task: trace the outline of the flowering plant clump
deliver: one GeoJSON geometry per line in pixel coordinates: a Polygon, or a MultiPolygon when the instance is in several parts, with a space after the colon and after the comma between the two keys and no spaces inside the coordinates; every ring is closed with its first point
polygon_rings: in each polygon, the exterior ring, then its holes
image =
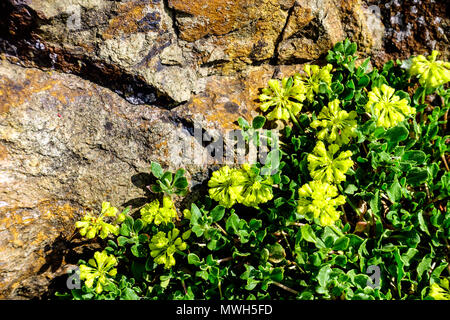
{"type": "Polygon", "coordinates": [[[302,107],[301,103],[305,98],[305,90],[303,85],[290,78],[284,78],[281,82],[281,86],[279,80],[269,80],[268,87],[263,89],[259,98],[262,103],[259,108],[264,112],[273,106],[273,110],[267,114],[267,119],[271,120],[280,119],[287,120],[290,118],[291,114],[295,116],[301,111],[302,107]]]}
{"type": "Polygon", "coordinates": [[[258,115],[250,121],[238,118],[246,150],[260,149],[259,162],[221,166],[200,184],[191,189],[183,168],[175,172],[165,171],[157,161],[150,164],[152,182],[147,200],[135,199],[122,212],[105,201],[99,218],[90,213],[76,223],[78,234],[95,242],[101,248],[88,263],[79,260],[81,288],[58,293],[61,298],[75,299],[210,300],[286,300],[450,300],[449,276],[450,211],[448,206],[450,195],[448,112],[450,108],[450,91],[448,87],[447,62],[437,61],[435,51],[427,59],[420,56],[406,61],[388,61],[381,69],[369,67],[370,59],[358,60],[356,43],[346,40],[336,44],[328,53],[326,66],[306,65],[304,75],[297,74],[281,81],[271,80],[260,96],[261,110],[268,115],[258,115]],[[269,141],[274,142],[268,151],[269,141]]]}
{"type": "Polygon", "coordinates": [[[104,287],[110,283],[112,278],[117,274],[117,269],[114,267],[117,265],[117,261],[115,257],[111,255],[109,255],[104,251],[100,252],[98,251],[94,253],[94,258],[89,260],[87,264],[80,264],[80,280],[84,280],[87,287],[91,289],[94,285],[94,282],[96,282],[95,291],[98,295],[102,292],[104,287]]]}
{"type": "Polygon", "coordinates": [[[321,68],[316,65],[311,65],[307,64],[304,68],[306,75],[298,74],[294,75],[294,80],[305,87],[307,100],[308,99],[311,103],[314,99],[315,95],[319,93],[320,85],[323,84],[330,86],[332,79],[331,71],[333,67],[331,64],[327,64],[327,65],[321,68]]]}
{"type": "MultiPolygon", "coordinates": [[[[104,221],[104,217],[116,217],[118,209],[114,207],[111,207],[109,202],[103,202],[102,207],[101,214],[97,217],[93,216],[91,213],[87,213],[80,221],[76,222],[76,228],[80,229],[79,233],[83,236],[86,236],[86,238],[90,239],[94,238],[99,233],[100,238],[104,239],[111,233],[117,235],[120,228],[116,225],[111,224],[104,221]]],[[[116,222],[120,222],[124,217],[124,216],[120,214],[116,222]]]]}
{"type": "Polygon", "coordinates": [[[273,195],[272,190],[273,180],[270,176],[265,178],[260,175],[259,169],[258,169],[247,164],[244,164],[239,172],[242,176],[243,186],[242,193],[239,194],[239,202],[249,207],[257,207],[261,203],[265,203],[272,199],[273,195]]]}
{"type": "Polygon", "coordinates": [[[351,159],[352,153],[351,151],[342,151],[335,158],[335,154],[339,151],[339,146],[335,144],[330,145],[327,150],[324,143],[322,141],[318,141],[312,153],[307,156],[308,164],[308,168],[313,179],[331,183],[339,183],[346,180],[345,173],[352,167],[354,163],[351,159]]]}
{"type": "Polygon", "coordinates": [[[152,237],[151,242],[149,245],[151,251],[150,254],[154,259],[155,263],[159,264],[163,264],[165,268],[170,268],[176,264],[174,256],[177,250],[182,251],[186,249],[187,247],[186,243],[182,241],[182,239],[178,237],[180,231],[175,228],[166,234],[160,231],[156,235],[152,237]]]}
{"type": "Polygon", "coordinates": [[[334,224],[340,217],[340,212],[336,210],[336,207],[345,203],[345,199],[343,195],[338,195],[338,191],[336,187],[325,182],[315,180],[302,186],[298,191],[300,198],[298,202],[297,210],[299,214],[306,216],[311,212],[313,218],[318,220],[320,225],[327,226],[334,224]]]}
{"type": "Polygon", "coordinates": [[[323,127],[317,134],[317,138],[321,140],[325,140],[330,143],[336,143],[339,145],[349,144],[351,138],[358,136],[356,132],[357,124],[356,119],[357,115],[356,111],[347,112],[339,107],[340,101],[336,99],[328,103],[328,105],[323,107],[316,120],[311,122],[310,126],[315,129],[319,127],[323,127]]]}
{"type": "Polygon", "coordinates": [[[211,179],[208,181],[209,193],[211,198],[217,201],[224,206],[228,208],[234,205],[239,197],[242,191],[245,177],[237,172],[238,170],[229,168],[228,166],[224,166],[217,171],[213,172],[211,179]]]}
{"type": "Polygon", "coordinates": [[[412,58],[412,62],[411,66],[409,70],[411,76],[415,76],[419,78],[419,82],[422,86],[435,88],[445,84],[450,81],[450,62],[439,61],[435,60],[440,53],[434,49],[431,54],[426,58],[422,55],[412,58]]]}
{"type": "Polygon", "coordinates": [[[177,217],[177,212],[174,206],[173,202],[170,197],[164,195],[163,200],[163,207],[158,206],[161,205],[157,199],[150,203],[145,205],[140,210],[142,220],[147,223],[152,223],[152,222],[156,225],[163,223],[167,224],[177,217]]]}
{"type": "Polygon", "coordinates": [[[242,169],[231,169],[227,166],[223,166],[220,170],[214,172],[211,178],[208,182],[209,192],[211,198],[217,201],[222,205],[228,208],[232,207],[236,202],[241,203],[247,206],[254,207],[261,203],[265,203],[273,198],[272,187],[273,182],[271,177],[263,178],[259,173],[260,170],[247,164],[243,164],[242,169]]]}
{"type": "Polygon", "coordinates": [[[375,117],[377,126],[380,126],[386,128],[390,128],[396,126],[408,116],[415,114],[416,112],[415,108],[411,107],[407,99],[401,98],[397,95],[395,95],[395,89],[383,84],[380,88],[376,87],[372,89],[372,91],[368,93],[368,101],[365,107],[367,112],[371,113],[375,117]]]}

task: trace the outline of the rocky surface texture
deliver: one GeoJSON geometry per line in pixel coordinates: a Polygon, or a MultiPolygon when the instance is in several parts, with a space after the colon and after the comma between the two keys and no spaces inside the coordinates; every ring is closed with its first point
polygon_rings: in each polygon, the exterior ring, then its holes
{"type": "Polygon", "coordinates": [[[97,210],[104,199],[118,206],[132,205],[137,208],[148,200],[147,184],[150,161],[160,161],[165,168],[185,167],[193,185],[199,185],[207,179],[212,162],[193,163],[190,150],[205,151],[209,146],[194,137],[194,123],[200,124],[204,130],[217,129],[221,132],[236,127],[236,118],[242,116],[250,120],[257,112],[257,95],[269,78],[290,75],[307,62],[320,62],[334,43],[348,37],[358,43],[361,56],[373,56],[372,65],[378,65],[392,58],[401,58],[438,49],[449,59],[449,8],[445,1],[279,0],[122,0],[5,0],[0,2],[0,299],[24,299],[45,297],[49,286],[56,277],[63,274],[70,263],[76,263],[77,243],[73,242],[74,222],[87,210],[97,210]]]}

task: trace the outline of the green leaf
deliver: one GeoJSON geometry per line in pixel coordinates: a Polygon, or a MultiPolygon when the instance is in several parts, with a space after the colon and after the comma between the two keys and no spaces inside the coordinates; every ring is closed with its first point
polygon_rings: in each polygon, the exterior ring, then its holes
{"type": "Polygon", "coordinates": [[[146,256],[147,255],[147,251],[145,246],[141,244],[136,244],[131,247],[131,251],[133,255],[139,258],[142,258],[146,256]]]}
{"type": "Polygon", "coordinates": [[[240,220],[238,216],[234,213],[227,219],[226,224],[226,231],[231,232],[232,230],[234,234],[238,234],[237,233],[239,229],[239,222],[240,220]]]}
{"type": "Polygon", "coordinates": [[[364,87],[368,86],[369,82],[370,82],[370,78],[366,75],[365,75],[359,79],[357,84],[358,84],[359,87],[364,87]]]}
{"type": "Polygon", "coordinates": [[[164,172],[163,172],[162,168],[158,162],[151,161],[151,170],[154,176],[159,179],[162,177],[164,172]]]}
{"type": "Polygon", "coordinates": [[[279,263],[285,259],[286,253],[284,249],[279,243],[275,243],[275,244],[268,246],[267,248],[269,252],[269,258],[268,260],[273,263],[279,263]]]}
{"type": "Polygon", "coordinates": [[[139,233],[143,228],[144,226],[144,222],[140,219],[136,219],[134,223],[133,228],[135,232],[135,233],[139,233]]]}
{"type": "Polygon", "coordinates": [[[353,42],[348,46],[346,47],[345,51],[345,55],[350,56],[354,54],[355,54],[355,53],[357,49],[357,44],[354,42],[353,42]]]}
{"type": "Polygon", "coordinates": [[[407,183],[411,185],[412,186],[418,186],[426,182],[428,178],[428,172],[427,170],[423,168],[419,168],[415,167],[408,171],[407,176],[406,174],[407,182],[407,183]]]}
{"type": "Polygon", "coordinates": [[[392,143],[396,143],[400,142],[404,140],[408,137],[409,133],[409,132],[405,127],[401,126],[397,126],[390,129],[386,131],[384,135],[382,137],[388,141],[392,143]]]}
{"type": "Polygon", "coordinates": [[[402,157],[402,161],[411,161],[416,163],[417,164],[422,164],[424,163],[426,159],[426,155],[423,151],[419,150],[409,150],[405,152],[402,157]]]}
{"type": "Polygon", "coordinates": [[[307,224],[301,227],[301,233],[302,239],[303,239],[308,242],[316,243],[318,239],[317,238],[315,234],[310,225],[307,224]]]}
{"type": "Polygon", "coordinates": [[[359,189],[353,184],[349,184],[344,191],[347,194],[353,194],[359,189]]]}
{"type": "Polygon", "coordinates": [[[273,281],[279,282],[283,280],[284,276],[284,268],[278,267],[272,270],[270,274],[270,279],[273,281]]]}
{"type": "Polygon", "coordinates": [[[420,229],[426,233],[428,235],[430,235],[427,225],[423,216],[423,212],[421,211],[419,211],[417,215],[419,223],[419,225],[420,229]]]}
{"type": "Polygon", "coordinates": [[[333,247],[333,250],[347,250],[347,247],[348,249],[350,243],[350,239],[348,237],[344,236],[336,240],[333,247]]]}
{"type": "Polygon", "coordinates": [[[399,200],[401,199],[402,195],[401,189],[401,185],[399,183],[397,178],[395,178],[395,179],[392,184],[391,184],[387,190],[387,193],[390,200],[395,203],[399,200]]]}
{"type": "Polygon", "coordinates": [[[250,127],[249,123],[244,118],[240,117],[238,119],[238,123],[241,128],[245,130],[249,129],[250,127]]]}
{"type": "Polygon", "coordinates": [[[321,287],[326,287],[328,281],[330,276],[330,274],[332,271],[329,265],[324,265],[319,271],[317,277],[318,282],[321,287]]]}
{"type": "Polygon", "coordinates": [[[128,287],[124,289],[121,294],[121,300],[139,300],[140,298],[135,292],[135,291],[128,287]]]}
{"type": "Polygon", "coordinates": [[[431,269],[432,257],[431,259],[428,255],[424,257],[423,257],[422,261],[418,264],[417,268],[418,280],[420,282],[424,273],[430,271],[431,269]]]}
{"type": "Polygon", "coordinates": [[[191,206],[191,217],[190,219],[191,225],[195,225],[198,224],[198,220],[202,217],[202,214],[200,210],[195,203],[192,203],[191,206]]]}
{"type": "Polygon", "coordinates": [[[163,184],[168,187],[169,186],[170,186],[173,180],[173,175],[172,173],[167,171],[168,172],[164,172],[164,173],[160,179],[163,184]]]}
{"type": "Polygon", "coordinates": [[[177,179],[174,182],[174,187],[178,189],[185,189],[188,185],[187,179],[185,177],[181,177],[177,179]]]}
{"type": "Polygon", "coordinates": [[[253,119],[252,123],[252,127],[255,129],[259,129],[263,127],[266,121],[266,118],[263,116],[257,116],[253,119]]]}
{"type": "Polygon", "coordinates": [[[202,264],[202,262],[199,257],[195,254],[193,253],[189,253],[188,256],[188,264],[192,264],[196,266],[198,266],[202,264]]]}
{"type": "Polygon", "coordinates": [[[417,105],[421,103],[421,99],[423,95],[425,88],[421,86],[419,87],[418,87],[413,96],[413,100],[414,104],[418,104],[417,105]]]}
{"type": "Polygon", "coordinates": [[[128,243],[128,238],[127,238],[123,236],[119,236],[117,239],[118,244],[123,247],[124,246],[128,243]]]}
{"type": "Polygon", "coordinates": [[[218,205],[210,212],[213,222],[217,222],[221,220],[223,217],[225,213],[225,207],[221,205],[218,205]]]}
{"type": "Polygon", "coordinates": [[[380,191],[381,190],[377,189],[374,196],[370,199],[369,204],[370,207],[374,215],[379,216],[380,210],[380,191]]]}

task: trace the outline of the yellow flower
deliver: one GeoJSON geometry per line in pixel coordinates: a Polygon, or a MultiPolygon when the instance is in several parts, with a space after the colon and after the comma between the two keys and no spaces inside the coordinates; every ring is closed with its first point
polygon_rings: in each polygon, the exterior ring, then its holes
{"type": "Polygon", "coordinates": [[[260,175],[260,170],[254,166],[250,166],[249,164],[243,164],[241,169],[230,169],[227,165],[217,171],[213,172],[212,178],[208,182],[210,197],[229,209],[231,207],[237,202],[250,207],[257,207],[259,203],[264,203],[272,199],[273,197],[272,189],[273,181],[271,177],[267,177],[265,178],[260,175]]]}
{"type": "Polygon", "coordinates": [[[307,218],[311,215],[313,219],[323,226],[333,225],[340,217],[340,212],[336,210],[336,207],[345,203],[345,199],[343,195],[338,195],[338,191],[336,187],[325,182],[319,181],[313,181],[303,185],[298,191],[300,198],[298,201],[297,212],[307,218]]]}
{"type": "Polygon", "coordinates": [[[449,280],[444,278],[445,279],[441,279],[440,283],[433,283],[430,288],[430,291],[429,296],[436,300],[450,300],[450,295],[449,280]]]}
{"type": "Polygon", "coordinates": [[[212,178],[208,181],[209,193],[211,198],[217,201],[222,205],[228,208],[232,207],[236,202],[240,195],[242,191],[245,177],[238,173],[238,169],[231,169],[227,166],[223,166],[223,167],[216,171],[212,173],[212,178]]]}
{"type": "Polygon", "coordinates": [[[414,115],[416,112],[415,108],[411,107],[406,99],[400,99],[400,97],[395,94],[395,89],[384,84],[379,88],[375,88],[367,94],[369,99],[365,107],[366,111],[370,113],[375,117],[377,125],[386,128],[390,128],[395,126],[402,121],[408,116],[414,115]]]}
{"type": "Polygon", "coordinates": [[[303,68],[307,75],[297,74],[294,76],[294,80],[303,83],[306,90],[306,96],[309,101],[313,103],[315,94],[319,93],[319,89],[321,82],[329,86],[331,85],[332,78],[331,71],[333,67],[330,63],[321,68],[316,65],[310,65],[308,64],[303,68]]]}
{"type": "Polygon", "coordinates": [[[419,82],[422,86],[435,88],[450,81],[450,63],[442,61],[436,61],[436,58],[440,53],[434,49],[431,54],[426,58],[422,55],[413,58],[411,67],[409,71],[411,76],[416,76],[419,78],[419,82]]]}
{"type": "Polygon", "coordinates": [[[264,203],[272,199],[273,197],[272,189],[273,181],[271,177],[264,178],[259,175],[259,171],[256,167],[252,167],[248,164],[243,164],[242,168],[239,172],[242,176],[242,180],[245,180],[244,186],[242,192],[238,198],[238,202],[246,206],[251,207],[257,207],[259,203],[264,203]]]}
{"type": "MultiPolygon", "coordinates": [[[[111,206],[109,202],[102,202],[102,209],[101,213],[99,217],[95,217],[88,212],[81,220],[76,222],[75,226],[78,228],[81,235],[89,239],[94,238],[98,233],[100,238],[104,239],[111,233],[118,236],[119,230],[119,226],[108,223],[102,220],[105,217],[115,217],[119,209],[111,206]]],[[[123,221],[121,216],[118,222],[123,221]]]]}
{"type": "Polygon", "coordinates": [[[325,140],[331,143],[335,142],[339,145],[348,144],[351,138],[357,136],[356,132],[357,122],[355,119],[357,116],[356,110],[349,113],[339,107],[340,101],[336,99],[328,103],[328,106],[324,106],[318,116],[317,120],[312,121],[311,126],[313,128],[321,127],[324,128],[317,133],[317,138],[321,140],[325,140]]]}
{"type": "Polygon", "coordinates": [[[259,108],[265,112],[273,106],[273,110],[266,116],[268,120],[280,119],[287,120],[291,117],[290,112],[294,117],[301,111],[302,107],[301,103],[305,98],[305,89],[302,83],[291,78],[284,78],[281,82],[281,87],[279,81],[275,79],[268,80],[268,88],[264,88],[259,98],[262,103],[259,108]]]}
{"type": "Polygon", "coordinates": [[[346,180],[345,174],[354,163],[351,159],[352,153],[351,151],[343,151],[336,157],[333,156],[339,151],[339,146],[335,144],[329,146],[327,151],[325,145],[322,141],[318,141],[312,153],[307,156],[308,163],[308,167],[311,177],[315,180],[319,180],[330,183],[339,183],[346,180]]]}
{"type": "Polygon", "coordinates": [[[163,223],[167,224],[173,220],[177,215],[175,207],[170,197],[164,195],[163,200],[163,207],[159,208],[159,202],[157,199],[141,208],[140,212],[143,221],[147,223],[152,223],[152,222],[156,225],[163,223]]]}
{"type": "Polygon", "coordinates": [[[167,237],[164,232],[160,231],[156,235],[152,237],[149,247],[151,251],[151,255],[154,259],[155,263],[159,264],[163,264],[166,269],[168,269],[175,265],[176,261],[173,255],[177,250],[184,251],[187,247],[187,243],[183,242],[181,238],[177,238],[180,232],[179,230],[175,228],[167,233],[167,237]]]}
{"type": "Polygon", "coordinates": [[[112,255],[108,255],[105,250],[101,252],[98,251],[94,253],[94,258],[89,260],[87,265],[82,264],[79,268],[80,270],[80,279],[85,281],[85,285],[89,288],[93,287],[95,281],[97,282],[95,291],[99,294],[103,291],[103,287],[110,282],[110,277],[114,277],[117,273],[117,269],[113,267],[117,266],[117,259],[112,255]]]}

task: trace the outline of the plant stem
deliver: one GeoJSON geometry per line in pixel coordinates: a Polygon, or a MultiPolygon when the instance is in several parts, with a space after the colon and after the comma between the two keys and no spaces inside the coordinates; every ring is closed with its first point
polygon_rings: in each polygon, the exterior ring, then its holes
{"type": "Polygon", "coordinates": [[[221,286],[221,282],[219,279],[218,283],[218,287],[220,296],[220,299],[223,299],[223,296],[221,286]]]}
{"type": "Polygon", "coordinates": [[[287,291],[296,295],[300,294],[299,293],[299,292],[284,285],[278,282],[274,281],[272,283],[277,286],[287,291]]]}
{"type": "Polygon", "coordinates": [[[292,248],[291,247],[288,241],[284,232],[282,232],[283,237],[286,242],[288,247],[290,251],[292,256],[293,256],[292,248]]]}
{"type": "Polygon", "coordinates": [[[441,155],[441,157],[444,163],[445,167],[447,171],[450,171],[449,168],[448,164],[446,160],[445,153],[441,155]]]}
{"type": "Polygon", "coordinates": [[[214,223],[215,226],[223,233],[224,233],[224,235],[228,236],[227,232],[217,223],[214,223]]]}
{"type": "MultiPolygon", "coordinates": [[[[361,214],[361,212],[359,210],[353,203],[348,196],[345,196],[347,201],[347,202],[357,214],[358,218],[361,214]]],[[[344,192],[342,187],[339,183],[337,186],[340,192],[344,195],[344,192]]]]}
{"type": "Polygon", "coordinates": [[[231,257],[228,257],[217,260],[218,265],[219,264],[223,262],[229,261],[233,259],[233,257],[229,256],[231,257]]]}
{"type": "Polygon", "coordinates": [[[290,109],[288,109],[289,114],[292,121],[302,133],[305,133],[304,129],[303,129],[294,115],[290,109]]]}
{"type": "Polygon", "coordinates": [[[188,294],[185,284],[184,280],[181,280],[182,285],[185,293],[187,295],[188,294]]]}
{"type": "Polygon", "coordinates": [[[422,96],[422,104],[426,103],[425,102],[426,90],[427,89],[425,85],[424,90],[422,96]]]}

